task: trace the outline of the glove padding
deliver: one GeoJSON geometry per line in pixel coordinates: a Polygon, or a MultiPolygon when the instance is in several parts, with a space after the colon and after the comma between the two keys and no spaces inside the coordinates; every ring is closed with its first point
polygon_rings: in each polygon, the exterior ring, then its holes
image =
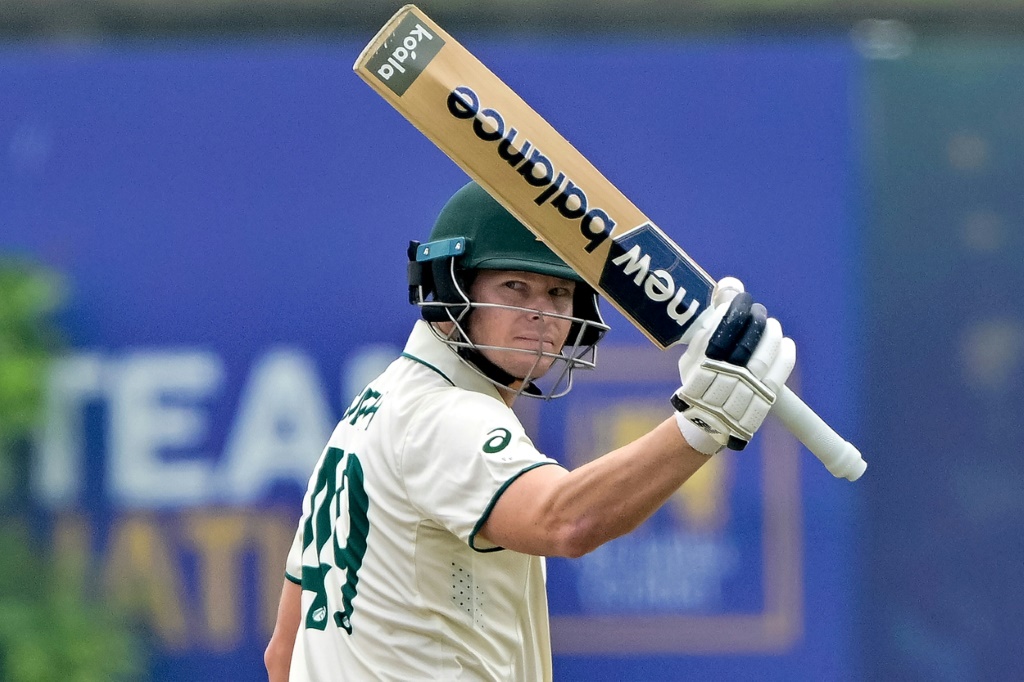
{"type": "Polygon", "coordinates": [[[671,398],[680,429],[688,443],[698,451],[711,455],[726,447],[741,451],[760,427],[795,365],[795,343],[783,335],[780,322],[767,316],[765,307],[756,303],[737,280],[729,278],[729,287],[720,295],[717,289],[714,303],[718,304],[701,330],[695,334],[679,363],[682,386],[671,398]]]}

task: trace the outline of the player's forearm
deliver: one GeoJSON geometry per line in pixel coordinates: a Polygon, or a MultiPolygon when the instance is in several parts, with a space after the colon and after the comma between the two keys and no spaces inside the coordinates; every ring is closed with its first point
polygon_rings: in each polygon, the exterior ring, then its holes
{"type": "Polygon", "coordinates": [[[264,654],[264,660],[268,675],[268,682],[287,682],[289,678],[291,657],[301,618],[300,610],[301,594],[301,587],[286,579],[283,583],[274,632],[264,654]]]}
{"type": "Polygon", "coordinates": [[[578,556],[593,550],[605,542],[630,532],[653,514],[708,458],[690,448],[682,437],[674,419],[669,419],[644,436],[567,474],[553,490],[547,502],[547,518],[561,530],[556,531],[562,538],[562,553],[569,556],[578,556]]]}
{"type": "Polygon", "coordinates": [[[273,644],[271,644],[264,653],[264,660],[269,682],[288,682],[290,670],[290,651],[286,652],[282,649],[273,644]]]}

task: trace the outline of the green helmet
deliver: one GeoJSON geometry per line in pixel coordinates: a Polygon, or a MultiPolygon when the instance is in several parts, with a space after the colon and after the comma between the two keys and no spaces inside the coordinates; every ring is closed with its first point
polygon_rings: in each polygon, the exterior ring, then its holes
{"type": "Polygon", "coordinates": [[[495,383],[507,385],[514,379],[489,363],[477,351],[464,327],[475,304],[467,294],[474,272],[480,269],[522,271],[558,277],[576,282],[570,333],[564,351],[566,387],[561,395],[571,387],[571,371],[577,367],[593,367],[594,347],[608,329],[601,316],[595,291],[575,272],[476,182],[470,182],[453,195],[440,212],[426,244],[411,242],[409,250],[410,302],[420,306],[423,318],[430,322],[453,322],[460,333],[456,337],[444,339],[495,383]]]}
{"type": "Polygon", "coordinates": [[[471,182],[455,193],[442,209],[429,236],[431,242],[457,238],[467,238],[466,249],[458,263],[463,270],[479,269],[528,271],[583,282],[577,273],[568,266],[485,190],[477,183],[471,182]]]}

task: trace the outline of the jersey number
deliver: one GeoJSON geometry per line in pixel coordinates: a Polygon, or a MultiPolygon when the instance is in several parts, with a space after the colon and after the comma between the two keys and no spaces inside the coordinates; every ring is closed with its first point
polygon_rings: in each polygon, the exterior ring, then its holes
{"type": "Polygon", "coordinates": [[[308,629],[326,630],[328,619],[327,576],[333,570],[345,571],[345,581],[341,590],[341,610],[332,614],[335,624],[351,634],[352,601],[356,595],[359,569],[366,551],[369,528],[367,516],[369,502],[365,491],[363,471],[357,455],[335,448],[328,448],[316,480],[316,486],[312,496],[312,510],[303,527],[303,553],[315,543],[318,566],[302,566],[302,590],[314,592],[314,599],[306,614],[305,625],[308,629]],[[348,514],[348,534],[343,545],[339,544],[337,522],[342,514],[348,514]],[[325,558],[321,550],[333,538],[333,553],[325,558]],[[346,504],[341,500],[344,493],[347,497],[346,504]],[[345,467],[338,475],[343,462],[345,467]]]}

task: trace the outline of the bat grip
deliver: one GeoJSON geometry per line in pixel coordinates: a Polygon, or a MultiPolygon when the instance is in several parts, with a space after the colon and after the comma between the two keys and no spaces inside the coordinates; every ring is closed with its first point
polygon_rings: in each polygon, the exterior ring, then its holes
{"type": "Polygon", "coordinates": [[[791,433],[819,459],[833,476],[853,481],[857,480],[864,472],[867,466],[858,449],[840,436],[793,392],[785,386],[778,396],[772,413],[777,416],[791,433]]]}

